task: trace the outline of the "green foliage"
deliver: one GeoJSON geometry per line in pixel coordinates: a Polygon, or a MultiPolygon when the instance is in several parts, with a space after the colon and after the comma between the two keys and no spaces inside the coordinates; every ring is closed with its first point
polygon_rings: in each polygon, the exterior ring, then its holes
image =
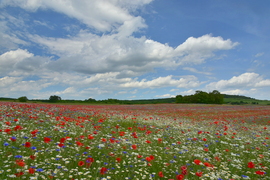
{"type": "Polygon", "coordinates": [[[61,100],[61,97],[54,95],[52,95],[51,97],[50,95],[49,102],[53,102],[53,103],[57,102],[61,100]]]}
{"type": "Polygon", "coordinates": [[[17,99],[13,98],[1,97],[0,96],[0,101],[15,101],[17,99]]]}
{"type": "Polygon", "coordinates": [[[224,97],[223,96],[219,91],[215,90],[214,91],[209,93],[201,91],[197,90],[194,95],[189,95],[185,96],[179,95],[176,96],[176,103],[195,103],[212,104],[222,104],[223,102],[224,97]]]}
{"type": "Polygon", "coordinates": [[[184,102],[183,101],[183,96],[181,95],[177,95],[176,98],[175,102],[178,103],[184,102]]]}
{"type": "Polygon", "coordinates": [[[96,100],[92,98],[90,98],[84,101],[87,102],[91,103],[92,101],[92,103],[96,102],[96,100]]]}
{"type": "Polygon", "coordinates": [[[20,102],[27,102],[28,100],[29,99],[25,96],[21,96],[23,97],[19,97],[18,100],[20,102]]]}

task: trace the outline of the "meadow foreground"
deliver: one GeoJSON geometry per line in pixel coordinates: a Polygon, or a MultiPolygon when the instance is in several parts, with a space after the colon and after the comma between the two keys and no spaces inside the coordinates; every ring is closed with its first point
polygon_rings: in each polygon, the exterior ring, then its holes
{"type": "Polygon", "coordinates": [[[270,131],[270,106],[244,106],[171,104],[149,105],[77,105],[25,104],[5,102],[0,102],[0,179],[86,179],[102,180],[109,179],[115,180],[130,179],[149,179],[184,180],[209,179],[218,180],[249,179],[253,180],[270,179],[270,131]]]}

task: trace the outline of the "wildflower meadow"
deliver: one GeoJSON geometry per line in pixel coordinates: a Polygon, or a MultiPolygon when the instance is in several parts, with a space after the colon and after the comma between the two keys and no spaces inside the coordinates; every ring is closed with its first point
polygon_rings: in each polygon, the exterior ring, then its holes
{"type": "Polygon", "coordinates": [[[270,130],[270,106],[249,105],[243,106],[222,105],[168,104],[144,105],[70,105],[0,102],[0,180],[19,179],[51,179],[104,180],[108,179],[117,180],[133,179],[195,180],[199,179],[228,180],[248,179],[253,180],[270,179],[270,130]]]}

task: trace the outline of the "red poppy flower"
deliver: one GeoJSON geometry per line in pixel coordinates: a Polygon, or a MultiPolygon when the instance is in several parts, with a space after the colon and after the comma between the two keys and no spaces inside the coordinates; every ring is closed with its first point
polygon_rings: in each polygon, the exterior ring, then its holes
{"type": "Polygon", "coordinates": [[[78,141],[76,141],[76,144],[79,146],[83,146],[84,144],[78,141]]]}
{"type": "Polygon", "coordinates": [[[147,159],[145,160],[149,162],[153,160],[149,157],[144,158],[147,159]]]}
{"type": "Polygon", "coordinates": [[[31,143],[30,142],[26,142],[24,145],[25,147],[30,148],[31,147],[31,143]]]}
{"type": "Polygon", "coordinates": [[[137,158],[142,158],[142,155],[137,155],[137,158]]]}
{"type": "Polygon", "coordinates": [[[207,162],[206,162],[203,164],[207,167],[213,167],[213,165],[207,162]]]}
{"type": "Polygon", "coordinates": [[[120,131],[119,134],[119,136],[124,136],[125,134],[125,132],[124,131],[120,131]]]}
{"type": "Polygon", "coordinates": [[[24,129],[19,125],[18,125],[14,127],[14,131],[20,130],[24,129]]]}
{"type": "Polygon", "coordinates": [[[66,140],[66,138],[61,138],[60,141],[60,143],[64,143],[66,140]]]}
{"type": "Polygon", "coordinates": [[[220,161],[220,158],[217,156],[214,158],[218,161],[220,161]]]}
{"type": "Polygon", "coordinates": [[[91,133],[89,136],[88,134],[88,139],[94,139],[94,135],[93,137],[91,133]]]}
{"type": "Polygon", "coordinates": [[[151,160],[154,160],[156,158],[152,155],[149,156],[151,160]]]}
{"type": "Polygon", "coordinates": [[[79,161],[78,164],[78,166],[83,166],[85,164],[84,161],[79,161]]]}
{"type": "Polygon", "coordinates": [[[94,162],[94,159],[90,157],[86,159],[86,163],[90,163],[94,162]]]}
{"type": "Polygon", "coordinates": [[[115,143],[115,139],[113,138],[111,138],[109,139],[111,143],[115,143]]]}
{"type": "Polygon", "coordinates": [[[23,175],[25,173],[21,172],[17,172],[19,173],[15,173],[16,177],[19,177],[23,175]]]}
{"type": "Polygon", "coordinates": [[[176,176],[176,179],[179,180],[183,180],[184,179],[184,175],[180,174],[176,176]]]}
{"type": "Polygon", "coordinates": [[[130,147],[132,147],[132,149],[136,150],[137,148],[138,147],[134,144],[130,147]]]}
{"type": "Polygon", "coordinates": [[[195,159],[194,162],[195,164],[200,165],[201,163],[201,161],[197,159],[195,159]]]}
{"type": "Polygon", "coordinates": [[[35,173],[35,169],[33,168],[29,168],[28,171],[28,173],[33,174],[35,173]]]}
{"type": "Polygon", "coordinates": [[[107,168],[103,167],[100,169],[100,174],[102,174],[102,175],[106,173],[107,172],[107,168]]]}
{"type": "Polygon", "coordinates": [[[182,166],[179,168],[183,171],[187,171],[187,166],[182,166]]]}
{"type": "Polygon", "coordinates": [[[161,171],[158,173],[159,177],[164,177],[163,172],[161,171]]]}
{"type": "Polygon", "coordinates": [[[36,157],[37,156],[31,155],[30,154],[30,159],[34,160],[36,157]]]}
{"type": "Polygon", "coordinates": [[[3,131],[9,134],[11,134],[10,131],[11,133],[11,129],[6,129],[3,131]]]}
{"type": "Polygon", "coordinates": [[[119,157],[117,157],[116,160],[119,164],[121,162],[121,158],[119,157]]]}
{"type": "Polygon", "coordinates": [[[255,164],[252,162],[248,162],[248,168],[255,168],[255,164]]]}
{"type": "Polygon", "coordinates": [[[259,175],[264,175],[266,173],[262,171],[256,171],[255,173],[259,175]]]}
{"type": "Polygon", "coordinates": [[[63,143],[59,143],[58,145],[59,147],[63,147],[65,145],[63,143]]]}
{"type": "Polygon", "coordinates": [[[50,138],[46,137],[44,137],[44,141],[45,143],[49,143],[51,140],[50,138]]]}
{"type": "Polygon", "coordinates": [[[24,167],[25,166],[25,162],[22,160],[16,160],[16,164],[19,166],[24,167]]]}
{"type": "Polygon", "coordinates": [[[36,133],[39,131],[37,129],[33,131],[31,131],[32,136],[36,136],[36,133]]]}
{"type": "Polygon", "coordinates": [[[196,172],[195,175],[199,177],[201,177],[203,174],[203,172],[196,172]]]}
{"type": "Polygon", "coordinates": [[[152,142],[148,140],[144,141],[147,143],[151,143],[152,142]]]}

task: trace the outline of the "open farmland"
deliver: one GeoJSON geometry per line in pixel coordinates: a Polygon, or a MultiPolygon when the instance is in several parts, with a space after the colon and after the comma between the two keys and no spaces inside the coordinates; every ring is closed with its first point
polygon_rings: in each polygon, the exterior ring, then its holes
{"type": "Polygon", "coordinates": [[[170,104],[147,105],[69,105],[33,104],[22,103],[0,102],[0,158],[0,179],[104,179],[166,179],[187,180],[206,179],[220,180],[243,179],[270,179],[270,131],[270,106],[249,106],[170,104]]]}

